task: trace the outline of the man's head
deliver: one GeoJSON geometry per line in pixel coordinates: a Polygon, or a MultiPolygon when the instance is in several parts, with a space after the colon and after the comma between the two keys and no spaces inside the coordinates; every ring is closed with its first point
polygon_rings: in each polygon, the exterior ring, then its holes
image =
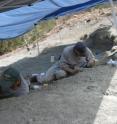
{"type": "Polygon", "coordinates": [[[80,42],[76,43],[76,44],[73,49],[73,50],[76,55],[84,57],[86,52],[86,46],[83,44],[85,43],[80,42]]]}

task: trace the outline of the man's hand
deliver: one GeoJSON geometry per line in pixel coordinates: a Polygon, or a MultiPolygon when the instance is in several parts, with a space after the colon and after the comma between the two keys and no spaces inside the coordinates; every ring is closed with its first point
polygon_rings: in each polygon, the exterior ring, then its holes
{"type": "Polygon", "coordinates": [[[83,71],[83,68],[78,67],[80,66],[75,66],[73,70],[72,69],[71,74],[75,74],[83,71]]]}
{"type": "Polygon", "coordinates": [[[96,61],[94,58],[93,60],[89,60],[87,64],[87,68],[88,66],[89,68],[94,66],[96,61]]]}
{"type": "Polygon", "coordinates": [[[82,72],[83,70],[84,69],[78,66],[75,66],[74,69],[78,72],[82,72]]]}
{"type": "Polygon", "coordinates": [[[79,72],[79,69],[77,68],[75,68],[74,64],[73,66],[69,65],[71,66],[65,64],[61,64],[61,69],[62,69],[68,73],[68,74],[73,75],[79,72]]]}

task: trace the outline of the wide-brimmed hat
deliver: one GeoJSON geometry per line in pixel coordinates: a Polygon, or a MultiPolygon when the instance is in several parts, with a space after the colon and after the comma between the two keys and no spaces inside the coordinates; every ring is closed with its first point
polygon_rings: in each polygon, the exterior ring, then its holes
{"type": "Polygon", "coordinates": [[[14,84],[19,80],[20,80],[20,75],[19,71],[12,67],[7,68],[1,75],[0,78],[0,85],[1,89],[3,92],[6,91],[14,84]]]}

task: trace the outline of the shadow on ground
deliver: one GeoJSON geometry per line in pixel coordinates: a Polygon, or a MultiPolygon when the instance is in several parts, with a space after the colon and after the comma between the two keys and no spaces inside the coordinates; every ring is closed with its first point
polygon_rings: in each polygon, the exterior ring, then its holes
{"type": "MultiPolygon", "coordinates": [[[[0,101],[0,123],[3,124],[57,124],[94,124],[96,117],[97,119],[97,114],[99,110],[104,97],[105,96],[110,95],[106,93],[109,87],[116,70],[116,69],[111,67],[105,66],[99,66],[90,69],[86,69],[82,72],[73,76],[55,82],[47,87],[44,87],[38,91],[34,93],[32,93],[26,96],[15,98],[5,99],[0,101]]],[[[12,65],[19,69],[24,75],[28,73],[42,72],[48,69],[53,63],[50,62],[50,58],[51,56],[55,56],[57,61],[61,52],[65,46],[59,46],[57,47],[56,47],[44,50],[38,57],[32,58],[24,58],[24,59],[17,62],[12,65]]]]}

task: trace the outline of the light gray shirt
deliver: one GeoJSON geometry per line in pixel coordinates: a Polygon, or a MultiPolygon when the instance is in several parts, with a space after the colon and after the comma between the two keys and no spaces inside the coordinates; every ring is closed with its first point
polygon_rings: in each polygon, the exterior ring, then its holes
{"type": "Polygon", "coordinates": [[[62,66],[70,65],[77,66],[81,67],[83,63],[87,61],[94,60],[95,57],[94,56],[90,49],[87,47],[86,46],[86,50],[85,57],[81,57],[76,55],[73,51],[74,45],[70,46],[69,46],[65,48],[64,48],[63,52],[59,61],[59,65],[62,66]]]}

